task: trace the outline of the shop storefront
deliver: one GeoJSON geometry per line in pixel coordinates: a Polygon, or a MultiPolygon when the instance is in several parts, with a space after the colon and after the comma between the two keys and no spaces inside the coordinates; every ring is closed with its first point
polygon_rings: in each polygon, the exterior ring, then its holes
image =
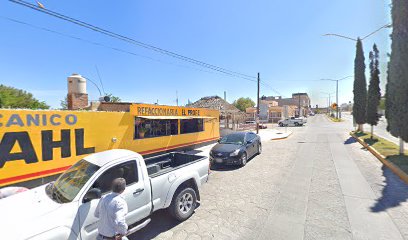
{"type": "Polygon", "coordinates": [[[132,104],[129,112],[53,111],[11,110],[0,109],[0,186],[5,186],[17,183],[39,180],[45,177],[57,175],[88,154],[116,148],[133,150],[143,155],[157,154],[168,151],[173,151],[215,141],[219,138],[219,111],[214,110],[143,104],[132,104]]]}

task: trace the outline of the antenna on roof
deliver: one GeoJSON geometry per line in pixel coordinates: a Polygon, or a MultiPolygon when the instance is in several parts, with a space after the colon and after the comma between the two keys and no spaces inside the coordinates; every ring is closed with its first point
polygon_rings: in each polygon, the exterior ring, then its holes
{"type": "Polygon", "coordinates": [[[104,89],[104,88],[100,75],[97,65],[95,65],[95,66],[99,80],[102,88],[103,93],[104,93],[105,96],[106,94],[106,93],[104,89]]]}

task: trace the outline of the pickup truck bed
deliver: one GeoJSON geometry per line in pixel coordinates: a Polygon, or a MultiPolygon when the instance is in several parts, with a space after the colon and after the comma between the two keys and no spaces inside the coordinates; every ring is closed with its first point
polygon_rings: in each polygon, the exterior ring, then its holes
{"type": "Polygon", "coordinates": [[[145,159],[145,163],[147,167],[147,170],[149,177],[153,178],[172,171],[185,166],[202,160],[207,157],[202,156],[192,155],[181,153],[168,153],[161,155],[157,156],[148,158],[145,159]]]}

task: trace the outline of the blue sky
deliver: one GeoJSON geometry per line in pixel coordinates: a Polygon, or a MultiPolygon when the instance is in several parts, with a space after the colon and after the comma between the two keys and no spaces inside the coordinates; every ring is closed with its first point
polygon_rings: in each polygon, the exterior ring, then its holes
{"type": "MultiPolygon", "coordinates": [[[[73,0],[69,1],[41,0],[46,8],[161,48],[232,70],[255,76],[260,71],[261,79],[275,89],[261,87],[261,95],[282,95],[288,97],[294,92],[308,92],[312,99],[312,104],[326,105],[327,100],[322,92],[335,92],[335,82],[315,81],[322,78],[340,78],[353,74],[355,43],[344,39],[321,36],[325,33],[337,33],[353,37],[362,36],[390,22],[389,1],[356,0],[327,1],[225,0],[189,1],[185,0],[161,1],[85,1],[73,0]]],[[[213,95],[223,96],[223,92],[227,90],[227,100],[231,102],[241,96],[256,99],[256,83],[242,79],[227,76],[166,56],[114,39],[7,1],[0,1],[0,28],[2,32],[0,39],[0,83],[29,91],[56,109],[67,92],[67,77],[72,73],[79,73],[98,83],[98,76],[94,66],[98,67],[106,92],[119,96],[123,101],[152,103],[158,100],[159,104],[175,105],[177,90],[180,104],[186,104],[188,100],[194,101],[204,96],[213,95]],[[108,46],[131,52],[145,57],[132,55],[45,31],[10,21],[3,17],[21,21],[108,46]]],[[[382,71],[382,89],[385,85],[386,53],[390,51],[389,29],[385,29],[363,42],[368,67],[368,53],[376,42],[381,53],[382,71]]],[[[353,80],[349,79],[339,83],[340,103],[351,101],[353,80]]],[[[100,95],[93,85],[87,84],[91,100],[97,99],[100,95]]]]}

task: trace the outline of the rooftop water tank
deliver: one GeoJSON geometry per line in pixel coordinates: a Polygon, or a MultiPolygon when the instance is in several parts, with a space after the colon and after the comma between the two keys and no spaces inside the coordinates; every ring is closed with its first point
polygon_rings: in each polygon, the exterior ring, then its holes
{"type": "Polygon", "coordinates": [[[74,93],[85,94],[87,93],[86,88],[86,79],[79,74],[73,73],[72,75],[67,78],[68,84],[68,92],[69,94],[74,93]]]}

